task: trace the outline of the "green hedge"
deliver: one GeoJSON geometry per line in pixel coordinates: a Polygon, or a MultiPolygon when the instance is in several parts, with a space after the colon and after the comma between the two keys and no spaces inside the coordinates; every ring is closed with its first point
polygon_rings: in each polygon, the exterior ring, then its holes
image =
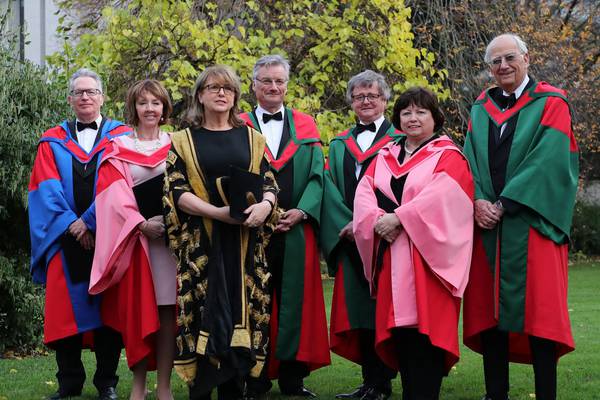
{"type": "Polygon", "coordinates": [[[571,251],[574,253],[582,253],[586,255],[600,255],[600,206],[587,203],[579,200],[575,205],[571,235],[571,251]]]}
{"type": "Polygon", "coordinates": [[[19,353],[27,353],[41,344],[43,329],[43,311],[44,303],[42,286],[32,284],[28,271],[28,257],[7,258],[0,255],[0,355],[9,348],[19,353]]]}

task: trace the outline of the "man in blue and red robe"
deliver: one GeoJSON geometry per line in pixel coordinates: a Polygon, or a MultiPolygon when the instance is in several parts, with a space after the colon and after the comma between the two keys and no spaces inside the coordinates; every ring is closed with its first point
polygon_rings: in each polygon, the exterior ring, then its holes
{"type": "Polygon", "coordinates": [[[85,381],[85,371],[81,359],[82,347],[93,347],[96,354],[97,366],[93,381],[99,393],[98,400],[110,400],[118,398],[115,389],[118,379],[116,373],[122,344],[120,335],[111,329],[103,326],[100,314],[101,297],[87,294],[94,251],[95,211],[94,199],[98,164],[102,154],[112,138],[131,132],[124,124],[102,117],[100,111],[104,100],[101,80],[95,72],[82,68],[70,78],[68,100],[76,116],[76,120],[67,120],[44,133],[40,140],[29,185],[29,213],[31,244],[31,271],[34,282],[45,284],[46,290],[44,328],[44,342],[56,351],[58,391],[48,399],[57,399],[80,395],[85,381]]]}

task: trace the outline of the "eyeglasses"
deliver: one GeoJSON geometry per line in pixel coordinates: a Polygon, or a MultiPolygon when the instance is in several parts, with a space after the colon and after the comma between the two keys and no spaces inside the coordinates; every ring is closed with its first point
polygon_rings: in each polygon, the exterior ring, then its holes
{"type": "Polygon", "coordinates": [[[521,54],[511,53],[506,55],[494,58],[491,62],[487,63],[493,68],[499,68],[502,63],[503,59],[507,64],[511,64],[517,61],[519,56],[523,55],[521,54]]]}
{"type": "Polygon", "coordinates": [[[85,89],[81,90],[71,90],[70,94],[75,97],[84,97],[82,96],[87,93],[88,97],[94,97],[101,94],[101,90],[97,89],[85,89]]]}
{"type": "Polygon", "coordinates": [[[256,78],[255,80],[266,86],[271,86],[274,84],[279,87],[284,86],[287,82],[289,80],[279,79],[272,79],[268,78],[260,79],[256,78]]]}
{"type": "Polygon", "coordinates": [[[362,95],[351,96],[353,102],[363,103],[367,98],[371,103],[381,97],[381,94],[370,94],[364,95],[360,94],[362,95]]]}
{"type": "Polygon", "coordinates": [[[203,89],[209,90],[208,91],[208,92],[213,93],[219,93],[222,89],[224,93],[230,95],[235,93],[235,88],[229,85],[207,84],[209,85],[205,85],[203,89]]]}

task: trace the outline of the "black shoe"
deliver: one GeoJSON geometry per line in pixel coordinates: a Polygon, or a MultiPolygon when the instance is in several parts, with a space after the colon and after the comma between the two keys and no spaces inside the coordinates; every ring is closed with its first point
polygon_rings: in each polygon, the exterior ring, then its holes
{"type": "Polygon", "coordinates": [[[375,388],[370,388],[366,392],[361,399],[362,400],[385,400],[389,398],[391,394],[392,393],[388,393],[382,392],[380,391],[375,388]]]}
{"type": "Polygon", "coordinates": [[[291,396],[304,397],[315,398],[318,396],[317,395],[305,387],[303,386],[302,386],[295,389],[288,391],[281,390],[281,393],[286,396],[291,396]]]}
{"type": "Polygon", "coordinates": [[[109,387],[98,391],[100,392],[99,393],[98,400],[117,400],[118,398],[116,391],[114,387],[109,387]]]}
{"type": "Polygon", "coordinates": [[[340,399],[347,399],[356,398],[360,399],[365,395],[369,388],[364,385],[361,385],[353,391],[348,393],[343,393],[337,394],[336,393],[335,398],[340,399]]]}

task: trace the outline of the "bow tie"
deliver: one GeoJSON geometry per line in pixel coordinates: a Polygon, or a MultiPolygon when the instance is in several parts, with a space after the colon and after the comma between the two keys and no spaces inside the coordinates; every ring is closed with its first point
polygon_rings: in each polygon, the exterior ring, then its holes
{"type": "Polygon", "coordinates": [[[517,100],[515,95],[513,92],[511,95],[507,96],[502,95],[499,100],[499,104],[502,109],[505,110],[510,108],[515,104],[517,100]]]}
{"type": "Polygon", "coordinates": [[[271,120],[282,121],[283,119],[283,117],[281,111],[278,112],[274,114],[271,114],[263,113],[262,119],[263,117],[263,123],[266,123],[270,121],[271,120]]]}
{"type": "Polygon", "coordinates": [[[375,132],[376,128],[376,126],[374,122],[371,123],[366,125],[365,125],[358,123],[354,131],[355,134],[358,135],[363,132],[366,131],[370,131],[375,132]]]}
{"type": "Polygon", "coordinates": [[[89,123],[85,123],[78,121],[77,120],[76,127],[77,125],[77,130],[78,132],[83,130],[87,128],[94,129],[92,130],[97,130],[98,128],[96,121],[93,121],[89,123]]]}

